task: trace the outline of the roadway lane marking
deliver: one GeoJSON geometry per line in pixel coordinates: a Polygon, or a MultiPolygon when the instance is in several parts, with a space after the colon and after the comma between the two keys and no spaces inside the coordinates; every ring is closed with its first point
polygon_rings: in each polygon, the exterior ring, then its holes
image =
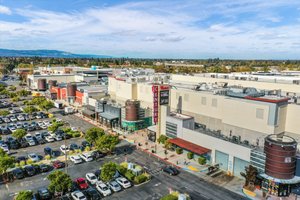
{"type": "Polygon", "coordinates": [[[158,183],[153,186],[157,187],[157,186],[161,185],[161,182],[158,183]]]}

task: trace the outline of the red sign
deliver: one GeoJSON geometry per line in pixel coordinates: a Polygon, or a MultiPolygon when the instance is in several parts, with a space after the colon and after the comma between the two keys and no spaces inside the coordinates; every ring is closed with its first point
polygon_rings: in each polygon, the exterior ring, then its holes
{"type": "Polygon", "coordinates": [[[169,85],[161,85],[160,88],[160,90],[169,90],[169,85]]]}
{"type": "Polygon", "coordinates": [[[157,124],[158,120],[158,85],[154,85],[152,86],[153,98],[153,120],[154,124],[157,124]]]}

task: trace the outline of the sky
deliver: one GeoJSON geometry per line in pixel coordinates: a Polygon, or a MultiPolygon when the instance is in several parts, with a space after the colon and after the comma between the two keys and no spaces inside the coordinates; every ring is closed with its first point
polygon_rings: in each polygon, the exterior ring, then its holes
{"type": "Polygon", "coordinates": [[[189,58],[198,59],[213,58],[236,59],[300,59],[300,0],[294,0],[170,0],[132,1],[108,0],[0,0],[0,48],[11,49],[45,49],[60,50],[74,53],[87,54],[108,55],[116,57],[149,58],[189,58]]]}

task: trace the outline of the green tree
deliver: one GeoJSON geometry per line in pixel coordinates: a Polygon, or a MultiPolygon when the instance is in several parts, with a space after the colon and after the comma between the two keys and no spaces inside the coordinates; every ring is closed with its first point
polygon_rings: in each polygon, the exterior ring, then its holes
{"type": "Polygon", "coordinates": [[[161,200],[178,200],[178,197],[172,194],[169,194],[165,196],[160,199],[161,200]]]}
{"type": "Polygon", "coordinates": [[[26,130],[22,129],[17,129],[16,131],[12,133],[12,136],[19,140],[24,137],[27,133],[26,130]]]}
{"type": "Polygon", "coordinates": [[[52,122],[52,125],[48,127],[48,130],[54,132],[60,127],[64,125],[64,123],[63,122],[59,122],[55,121],[56,122],[52,122]]]}
{"type": "Polygon", "coordinates": [[[16,87],[12,85],[10,87],[9,85],[9,90],[12,91],[16,91],[16,87]]]}
{"type": "Polygon", "coordinates": [[[105,134],[104,130],[100,128],[96,127],[92,127],[94,128],[91,128],[86,131],[85,138],[90,144],[95,144],[96,140],[105,134]]]}
{"type": "Polygon", "coordinates": [[[109,163],[105,163],[102,167],[101,169],[101,173],[100,175],[102,180],[106,182],[110,181],[114,176],[116,173],[117,167],[116,163],[112,162],[107,162],[109,163]]]}
{"type": "Polygon", "coordinates": [[[6,116],[10,114],[8,110],[0,110],[0,116],[6,116]]]}
{"type": "Polygon", "coordinates": [[[39,108],[48,112],[48,110],[49,110],[54,107],[54,103],[50,101],[44,100],[46,101],[44,101],[39,104],[39,108]]]}
{"type": "Polygon", "coordinates": [[[5,153],[3,149],[0,149],[0,174],[2,174],[6,173],[7,169],[14,167],[15,161],[15,159],[13,157],[9,156],[5,153]]]}
{"type": "Polygon", "coordinates": [[[20,97],[16,96],[17,97],[13,97],[12,100],[13,102],[17,102],[20,101],[20,97]]]}
{"type": "Polygon", "coordinates": [[[95,147],[100,151],[105,153],[109,153],[113,151],[115,147],[119,142],[119,140],[118,136],[108,135],[104,135],[102,136],[96,140],[95,147]]]}
{"type": "Polygon", "coordinates": [[[15,199],[16,200],[32,200],[33,196],[33,192],[28,190],[26,191],[22,191],[18,193],[15,199]]]}
{"type": "Polygon", "coordinates": [[[37,108],[33,106],[29,105],[31,106],[26,106],[23,110],[25,113],[32,114],[32,113],[37,111],[37,108]]]}
{"type": "Polygon", "coordinates": [[[50,191],[54,193],[55,192],[61,192],[63,193],[68,191],[72,186],[72,181],[69,175],[61,171],[55,171],[53,172],[47,176],[47,178],[50,182],[49,187],[48,187],[50,191]]]}

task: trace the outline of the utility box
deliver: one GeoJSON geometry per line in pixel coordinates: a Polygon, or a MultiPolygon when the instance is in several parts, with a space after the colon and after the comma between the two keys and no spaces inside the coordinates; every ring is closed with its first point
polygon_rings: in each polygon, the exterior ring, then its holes
{"type": "Polygon", "coordinates": [[[54,104],[55,107],[59,109],[62,109],[63,107],[63,103],[61,102],[55,101],[54,104]]]}

